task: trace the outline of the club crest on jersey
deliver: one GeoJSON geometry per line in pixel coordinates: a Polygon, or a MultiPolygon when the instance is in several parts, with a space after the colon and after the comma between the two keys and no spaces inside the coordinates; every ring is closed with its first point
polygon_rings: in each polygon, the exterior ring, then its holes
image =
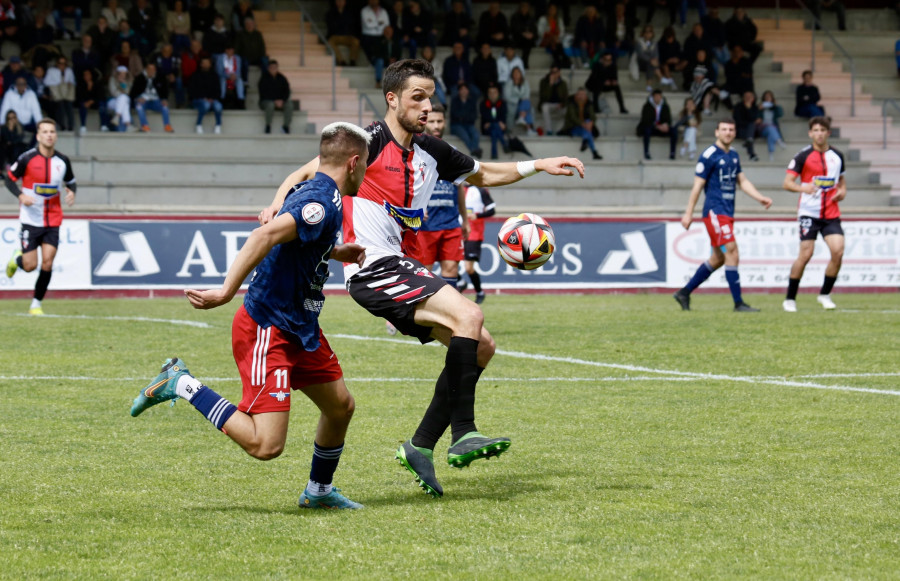
{"type": "Polygon", "coordinates": [[[290,397],[290,392],[278,392],[270,392],[269,395],[277,400],[277,401],[282,402],[286,400],[290,397]]]}
{"type": "Polygon", "coordinates": [[[416,231],[421,228],[424,217],[424,212],[421,208],[416,210],[405,208],[400,208],[392,205],[384,200],[383,204],[390,217],[394,219],[401,228],[416,231]]]}
{"type": "Polygon", "coordinates": [[[325,211],[322,205],[316,202],[305,205],[302,211],[302,217],[305,222],[311,225],[317,224],[323,220],[325,216],[325,211]]]}
{"type": "Polygon", "coordinates": [[[59,189],[57,185],[51,184],[33,184],[33,190],[34,194],[47,198],[50,198],[59,195],[59,189]]]}

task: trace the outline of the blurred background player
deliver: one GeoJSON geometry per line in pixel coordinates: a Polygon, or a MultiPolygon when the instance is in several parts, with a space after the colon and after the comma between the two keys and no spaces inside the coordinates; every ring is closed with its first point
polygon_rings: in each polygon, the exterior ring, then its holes
{"type": "Polygon", "coordinates": [[[730,148],[736,136],[736,125],[733,119],[719,120],[715,133],[717,141],[703,152],[696,165],[694,183],[686,210],[681,220],[683,227],[689,230],[693,220],[692,215],[701,191],[705,191],[705,201],[703,209],[703,220],[711,241],[712,251],[710,258],[699,267],[687,285],[672,295],[684,310],[690,310],[690,294],[724,263],[726,279],[734,301],[734,312],[759,312],[743,301],[738,271],[739,253],[733,230],[736,186],[740,187],[745,193],[768,209],[772,203],[771,199],[760,194],[742,171],[738,153],[730,148]]]}
{"type": "Polygon", "coordinates": [[[36,136],[37,146],[23,153],[10,167],[4,178],[8,190],[20,201],[20,249],[15,250],[6,268],[6,274],[10,279],[19,268],[29,273],[38,267],[38,247],[41,252],[40,269],[29,311],[30,315],[44,315],[41,304],[51,280],[53,264],[59,244],[59,233],[63,215],[61,201],[61,196],[64,191],[66,204],[71,207],[75,202],[76,181],[69,158],[55,150],[58,135],[55,120],[43,119],[38,122],[36,136]],[[17,183],[18,179],[23,181],[21,189],[17,183]]]}
{"type": "Polygon", "coordinates": [[[343,380],[341,367],[317,323],[325,299],[322,289],[329,276],[328,258],[361,264],[365,250],[357,244],[337,245],[341,237],[343,197],[356,195],[366,171],[368,133],[349,123],[333,123],[322,130],[318,171],[312,179],[293,187],[277,217],[253,231],[236,257],[221,289],[184,291],[193,307],[206,310],[228,303],[252,271],[253,275],[243,304],[235,314],[232,330],[233,353],[243,383],[243,399],[237,407],[193,377],[179,358],[167,359],[160,373],[136,398],[130,412],[135,417],[151,406],[180,397],[188,401],[212,423],[256,459],[267,460],[280,456],[286,441],[292,390],[302,390],[321,411],[315,438],[310,479],[298,502],[301,508],[359,509],[363,506],[344,497],[332,484],[355,403],[343,380]]]}
{"type": "MultiPolygon", "coordinates": [[[[485,219],[495,214],[495,204],[491,197],[487,188],[469,185],[466,189],[465,202],[469,228],[465,243],[465,271],[471,281],[476,294],[475,303],[480,304],[485,300],[485,294],[482,288],[480,276],[474,266],[480,262],[482,244],[484,240],[485,219]]],[[[469,286],[462,278],[458,287],[461,293],[469,286]]]]}
{"type": "Polygon", "coordinates": [[[783,309],[787,312],[797,312],[796,299],[801,278],[807,264],[812,257],[817,236],[821,234],[830,251],[830,260],[825,270],[824,281],[817,299],[826,311],[837,308],[830,295],[841,267],[845,241],[841,223],[838,203],[846,197],[845,167],[843,154],[829,145],[830,121],[827,117],[815,117],[809,120],[809,134],[812,144],[799,152],[789,163],[783,185],[784,189],[801,194],[798,209],[798,216],[800,231],[800,245],[798,257],[792,266],[786,298],[783,303],[783,309]]]}

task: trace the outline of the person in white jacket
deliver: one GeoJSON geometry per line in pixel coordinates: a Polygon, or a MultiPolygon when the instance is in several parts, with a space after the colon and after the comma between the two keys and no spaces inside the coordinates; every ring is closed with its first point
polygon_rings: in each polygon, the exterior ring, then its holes
{"type": "Polygon", "coordinates": [[[5,119],[7,114],[10,110],[15,111],[20,123],[25,130],[36,134],[37,124],[43,117],[36,93],[28,87],[25,77],[20,77],[15,80],[14,90],[7,90],[0,105],[0,119],[5,119]]]}
{"type": "Polygon", "coordinates": [[[534,129],[533,112],[531,101],[531,89],[528,81],[524,74],[524,69],[517,66],[511,70],[510,80],[503,87],[503,97],[507,104],[507,126],[511,128],[516,125],[525,127],[529,136],[538,135],[534,129]]]}
{"type": "Polygon", "coordinates": [[[44,84],[49,91],[55,109],[53,115],[62,131],[74,131],[74,105],[76,89],[76,81],[73,70],[69,65],[65,56],[58,56],[56,66],[49,67],[45,75],[44,84]]]}

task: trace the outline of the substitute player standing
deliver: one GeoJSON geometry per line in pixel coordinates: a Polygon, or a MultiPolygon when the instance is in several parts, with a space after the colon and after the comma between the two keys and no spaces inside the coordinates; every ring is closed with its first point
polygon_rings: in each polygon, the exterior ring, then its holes
{"type": "MultiPolygon", "coordinates": [[[[433,65],[422,59],[399,60],[386,69],[382,83],[388,110],[384,121],[374,123],[366,130],[372,134],[367,175],[353,204],[345,210],[344,239],[357,242],[366,247],[366,259],[362,268],[352,264],[345,266],[345,279],[350,296],[371,313],[389,320],[398,330],[425,343],[436,339],[448,347],[444,369],[437,380],[432,401],[413,437],[398,448],[396,456],[428,493],[436,497],[444,494],[434,472],[433,449],[445,431],[450,426],[452,443],[446,459],[450,465],[463,468],[474,460],[498,455],[510,446],[509,438],[486,438],[476,428],[474,408],[476,383],[495,351],[495,343],[483,324],[485,318],[479,307],[434,275],[417,260],[403,255],[401,241],[404,231],[418,229],[438,178],[460,184],[465,180],[477,186],[497,186],[511,184],[542,170],[553,175],[584,175],[584,165],[576,158],[560,157],[510,163],[480,163],[443,142],[423,133],[431,107],[430,97],[435,93],[433,65]]],[[[288,184],[315,171],[319,161],[313,160],[292,174],[281,186],[271,206],[259,214],[264,224],[281,206],[288,184]]]]}
{"type": "Polygon", "coordinates": [[[320,145],[319,170],[311,180],[294,186],[276,218],[252,232],[230,268],[221,289],[184,291],[193,307],[206,310],[229,303],[247,276],[253,273],[244,302],[235,315],[232,330],[233,353],[243,383],[243,399],[237,407],[195,379],[178,357],[168,358],[159,375],[135,398],[130,414],[135,417],[153,405],[180,397],[190,402],[204,416],[252,456],[265,461],[281,454],[287,435],[292,390],[302,390],[320,410],[309,481],[298,502],[301,508],[357,509],[363,506],[346,498],[331,484],[344,446],[345,435],[354,410],[354,400],[345,385],[340,365],[317,322],[325,299],[322,289],[329,276],[328,259],[362,263],[365,249],[355,244],[340,245],[343,199],[356,194],[366,172],[368,133],[349,123],[335,123],[323,128],[320,145]]]}
{"type": "Polygon", "coordinates": [[[41,251],[40,271],[36,282],[33,299],[29,309],[30,315],[43,315],[42,302],[51,280],[53,264],[59,244],[59,232],[63,216],[60,196],[64,193],[66,204],[71,207],[75,202],[76,181],[69,158],[55,150],[58,134],[55,120],[43,119],[37,123],[37,147],[24,152],[10,167],[4,175],[4,180],[9,191],[20,201],[20,249],[15,250],[7,265],[6,276],[12,278],[19,268],[29,273],[38,267],[38,247],[41,251]],[[21,189],[17,183],[18,179],[23,181],[21,189]]]}
{"type": "Polygon", "coordinates": [[[734,301],[734,312],[759,312],[743,301],[738,271],[739,255],[733,229],[736,186],[740,187],[745,193],[768,209],[772,203],[771,199],[760,194],[755,187],[743,173],[738,153],[730,148],[736,136],[735,122],[732,118],[719,121],[715,132],[716,142],[704,151],[696,165],[694,183],[686,210],[681,220],[683,227],[689,229],[693,220],[692,216],[701,191],[705,191],[705,200],[703,208],[703,220],[711,241],[712,251],[710,258],[699,267],[686,286],[674,293],[674,297],[683,310],[690,310],[690,294],[724,263],[726,279],[734,301]]]}
{"type": "MultiPolygon", "coordinates": [[[[485,226],[484,219],[493,216],[495,212],[495,204],[486,188],[480,188],[469,185],[466,189],[466,211],[468,215],[469,230],[465,244],[465,271],[471,281],[476,294],[476,304],[482,304],[485,298],[485,294],[482,288],[480,276],[474,266],[480,262],[485,226]]],[[[467,285],[463,279],[458,287],[461,292],[466,289],[467,285]]]]}
{"type": "Polygon", "coordinates": [[[830,251],[830,260],[825,270],[824,281],[817,299],[824,309],[832,310],[837,308],[830,295],[841,267],[845,241],[841,223],[838,203],[846,197],[845,167],[843,154],[829,145],[830,121],[827,117],[813,117],[809,122],[809,134],[812,144],[799,152],[789,164],[783,185],[784,189],[801,194],[798,207],[798,217],[800,229],[800,243],[799,254],[791,269],[786,297],[782,308],[787,312],[797,312],[796,299],[800,282],[806,266],[813,254],[815,242],[820,232],[830,251]]]}

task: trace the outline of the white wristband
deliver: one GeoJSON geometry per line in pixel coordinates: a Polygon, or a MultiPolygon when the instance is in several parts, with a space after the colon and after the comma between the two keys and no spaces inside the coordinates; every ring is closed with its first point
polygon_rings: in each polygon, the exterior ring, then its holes
{"type": "Polygon", "coordinates": [[[523,177],[529,177],[539,172],[535,167],[535,160],[529,160],[527,161],[523,161],[517,162],[517,170],[519,174],[523,177]]]}

